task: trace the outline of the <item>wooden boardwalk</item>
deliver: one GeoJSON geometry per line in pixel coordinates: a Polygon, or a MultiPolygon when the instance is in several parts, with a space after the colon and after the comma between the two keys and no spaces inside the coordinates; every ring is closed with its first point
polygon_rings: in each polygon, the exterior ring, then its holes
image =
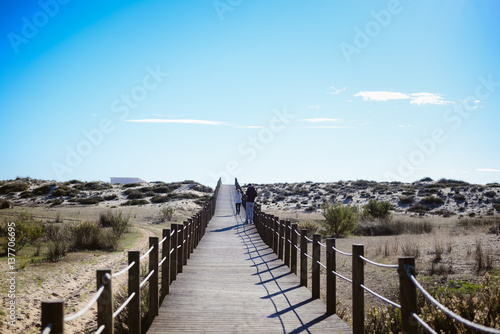
{"type": "Polygon", "coordinates": [[[219,193],[215,215],[210,222],[205,235],[177,278],[172,284],[159,312],[147,333],[352,333],[352,329],[335,315],[325,315],[326,306],[322,301],[311,299],[311,292],[306,288],[300,286],[300,281],[262,241],[253,225],[244,225],[244,209],[241,216],[236,216],[233,201],[235,186],[223,185],[219,193]]]}

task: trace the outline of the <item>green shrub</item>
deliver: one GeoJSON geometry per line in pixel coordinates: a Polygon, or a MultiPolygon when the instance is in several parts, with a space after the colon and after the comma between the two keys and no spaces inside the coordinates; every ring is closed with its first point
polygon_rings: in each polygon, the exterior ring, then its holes
{"type": "Polygon", "coordinates": [[[124,191],[124,194],[128,195],[128,199],[139,199],[144,198],[144,195],[140,190],[136,189],[126,189],[128,190],[124,191]]]}
{"type": "Polygon", "coordinates": [[[119,197],[115,194],[110,194],[112,195],[105,196],[102,198],[106,201],[109,201],[117,199],[119,197]]]}
{"type": "Polygon", "coordinates": [[[151,200],[152,203],[163,203],[169,201],[170,197],[168,196],[158,195],[156,195],[152,197],[151,200]]]}
{"type": "Polygon", "coordinates": [[[162,217],[162,221],[168,220],[166,221],[171,221],[172,218],[174,213],[175,213],[175,209],[172,207],[164,207],[166,208],[162,208],[160,211],[162,217]]]}
{"type": "MultiPolygon", "coordinates": [[[[15,247],[16,253],[24,247],[35,242],[43,236],[43,227],[41,222],[36,222],[29,213],[24,211],[19,214],[15,221],[15,247]]],[[[5,220],[0,226],[0,235],[5,236],[9,235],[9,228],[8,224],[5,220]]],[[[2,251],[6,253],[7,249],[7,242],[1,242],[2,251]]]]}
{"type": "Polygon", "coordinates": [[[131,183],[127,184],[123,184],[122,187],[124,188],[128,188],[137,187],[141,186],[141,183],[131,183]]]}
{"type": "Polygon", "coordinates": [[[21,192],[27,190],[29,187],[28,183],[15,181],[15,182],[8,183],[0,187],[0,194],[8,194],[16,192],[21,192]]]}
{"type": "Polygon", "coordinates": [[[453,197],[455,201],[460,202],[462,202],[466,200],[466,197],[462,194],[455,194],[457,195],[453,195],[455,196],[453,197]]]}
{"type": "Polygon", "coordinates": [[[52,262],[56,262],[66,255],[68,249],[68,245],[63,241],[52,241],[47,244],[47,252],[45,255],[45,259],[52,262]]]}
{"type": "Polygon", "coordinates": [[[379,202],[373,199],[371,199],[368,204],[363,207],[363,217],[366,218],[380,220],[391,220],[391,211],[390,213],[391,206],[390,202],[385,201],[379,202]]]}
{"type": "Polygon", "coordinates": [[[196,199],[195,199],[194,203],[200,205],[200,206],[204,206],[211,198],[211,196],[209,195],[204,195],[200,197],[199,197],[196,199]]]}
{"type": "Polygon", "coordinates": [[[100,243],[100,228],[99,224],[95,222],[83,221],[76,224],[72,226],[72,233],[73,237],[72,248],[75,250],[92,250],[99,249],[100,243]]]}
{"type": "Polygon", "coordinates": [[[399,198],[399,202],[402,204],[411,204],[413,203],[415,199],[414,196],[400,196],[399,198]]]}
{"type": "Polygon", "coordinates": [[[34,189],[32,192],[33,194],[38,196],[42,195],[46,195],[46,194],[50,193],[50,192],[55,185],[53,184],[49,185],[44,185],[34,189]]]}
{"type": "Polygon", "coordinates": [[[85,198],[81,198],[77,199],[77,202],[84,205],[88,205],[97,204],[105,200],[100,196],[95,196],[93,197],[85,198]]]}
{"type": "Polygon", "coordinates": [[[9,201],[4,199],[0,199],[0,209],[8,209],[13,207],[12,203],[9,201]]]}
{"type": "Polygon", "coordinates": [[[195,184],[191,189],[196,191],[208,193],[213,193],[213,189],[210,187],[205,186],[200,184],[195,184]]]}
{"type": "Polygon", "coordinates": [[[492,198],[496,196],[496,192],[494,191],[486,191],[488,192],[484,192],[484,195],[487,197],[492,198]]]}
{"type": "Polygon", "coordinates": [[[408,211],[413,212],[419,213],[423,213],[429,211],[429,208],[419,203],[415,204],[413,204],[409,209],[408,207],[408,211]]]}
{"type": "Polygon", "coordinates": [[[427,196],[429,197],[424,197],[420,202],[421,204],[434,206],[438,206],[444,204],[444,200],[442,198],[434,196],[427,196]]]}
{"type": "Polygon", "coordinates": [[[111,227],[114,233],[116,233],[119,237],[126,232],[127,232],[130,225],[129,223],[130,217],[124,217],[121,212],[114,214],[110,209],[105,213],[101,213],[99,217],[99,225],[104,228],[111,227]]]}
{"type": "Polygon", "coordinates": [[[52,191],[52,196],[57,197],[64,197],[68,196],[69,197],[73,197],[77,195],[79,191],[73,188],[66,185],[62,185],[54,189],[53,193],[52,191]]]}
{"type": "Polygon", "coordinates": [[[326,235],[336,237],[340,237],[345,236],[349,234],[355,229],[358,219],[359,215],[359,211],[357,207],[353,207],[348,205],[343,205],[338,203],[334,204],[325,203],[323,210],[323,215],[326,221],[322,224],[325,231],[326,235]]]}
{"type": "Polygon", "coordinates": [[[298,224],[298,230],[306,229],[307,231],[307,235],[310,239],[311,238],[313,237],[311,236],[317,232],[319,227],[318,224],[310,221],[303,221],[298,224]]]}
{"type": "Polygon", "coordinates": [[[141,205],[145,205],[151,203],[147,200],[143,199],[133,199],[126,202],[122,203],[122,206],[126,206],[141,205]]]}
{"type": "Polygon", "coordinates": [[[62,204],[64,201],[65,200],[61,198],[58,198],[54,199],[50,201],[51,205],[52,206],[56,206],[62,204]]]}

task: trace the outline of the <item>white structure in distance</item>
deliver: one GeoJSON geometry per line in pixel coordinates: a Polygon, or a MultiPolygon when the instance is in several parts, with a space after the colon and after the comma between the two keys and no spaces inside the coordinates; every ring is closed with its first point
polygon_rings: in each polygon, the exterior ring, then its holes
{"type": "Polygon", "coordinates": [[[140,183],[146,183],[148,182],[140,178],[134,177],[110,177],[110,183],[113,184],[121,184],[140,183]]]}

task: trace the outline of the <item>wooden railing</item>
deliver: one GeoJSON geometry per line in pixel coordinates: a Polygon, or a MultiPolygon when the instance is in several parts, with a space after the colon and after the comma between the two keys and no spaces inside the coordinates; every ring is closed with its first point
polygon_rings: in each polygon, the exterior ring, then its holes
{"type": "MultiPolygon", "coordinates": [[[[438,334],[418,316],[417,301],[417,289],[432,303],[446,314],[457,321],[482,332],[499,334],[500,330],[477,324],[459,316],[437,302],[418,282],[415,277],[416,273],[415,258],[411,257],[402,257],[398,259],[398,264],[383,264],[372,261],[364,257],[364,244],[352,244],[352,254],[336,249],[335,238],[326,238],[324,245],[321,241],[321,235],[315,233],[312,239],[308,238],[306,229],[298,230],[298,224],[293,224],[288,220],[281,220],[277,217],[263,212],[260,205],[255,204],[253,217],[256,228],[262,239],[291,270],[296,275],[300,277],[300,285],[308,287],[308,263],[310,259],[312,268],[312,275],[310,285],[313,300],[320,298],[320,266],[326,270],[326,314],[337,314],[336,279],[338,277],[352,284],[352,325],[354,334],[364,334],[365,328],[365,308],[364,297],[366,292],[378,298],[391,306],[401,309],[401,333],[418,333],[420,329],[418,325],[422,326],[426,331],[438,334]],[[397,270],[399,277],[399,289],[400,305],[384,297],[365,286],[364,277],[364,264],[368,264],[392,270],[397,270]],[[352,278],[350,279],[338,273],[336,266],[336,253],[352,258],[352,278]],[[326,248],[326,260],[324,265],[321,261],[321,248],[326,248]],[[312,242],[312,252],[308,255],[308,246],[312,242]]],[[[235,180],[236,188],[242,190],[236,178],[235,180]]]]}
{"type": "Polygon", "coordinates": [[[158,314],[159,308],[168,292],[170,285],[182,271],[183,266],[204,235],[209,222],[215,213],[216,202],[221,183],[220,178],[212,197],[200,211],[182,224],[171,224],[170,229],[163,229],[161,242],[158,237],[149,237],[149,249],[141,256],[139,251],[128,251],[128,267],[115,273],[110,269],[97,269],[96,274],[96,293],[83,309],[73,315],[65,315],[64,308],[65,300],[52,300],[42,301],[41,329],[43,334],[64,333],[64,324],[78,318],[84,314],[97,302],[97,329],[95,333],[114,334],[114,319],[128,306],[128,316],[127,325],[131,334],[145,333],[158,314]],[[114,312],[114,297],[112,291],[112,283],[114,278],[128,273],[128,287],[127,298],[119,308],[114,312]],[[149,282],[148,300],[149,310],[144,318],[141,318],[141,290],[149,282]],[[148,274],[141,282],[141,262],[148,256],[148,274]],[[161,248],[161,261],[160,258],[160,246],[161,248]]]}

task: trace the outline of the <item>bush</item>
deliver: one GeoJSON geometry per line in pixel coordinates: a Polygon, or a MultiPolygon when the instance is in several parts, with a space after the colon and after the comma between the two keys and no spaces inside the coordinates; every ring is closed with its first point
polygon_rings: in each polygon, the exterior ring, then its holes
{"type": "Polygon", "coordinates": [[[457,195],[453,195],[455,196],[453,197],[455,201],[460,202],[462,202],[466,200],[466,197],[462,194],[455,194],[457,195]]]}
{"type": "Polygon", "coordinates": [[[326,221],[322,224],[326,234],[327,235],[335,237],[340,237],[345,236],[352,232],[355,229],[359,215],[358,207],[346,206],[338,203],[334,204],[325,203],[323,210],[324,210],[323,215],[325,217],[326,221]]]}
{"type": "Polygon", "coordinates": [[[77,195],[79,191],[75,189],[66,185],[63,185],[58,187],[52,192],[52,196],[57,197],[64,197],[68,196],[69,197],[73,197],[77,195]]]}
{"type": "Polygon", "coordinates": [[[56,262],[66,255],[68,249],[68,245],[63,241],[52,241],[47,244],[47,252],[45,255],[45,259],[52,262],[56,262]]]}
{"type": "Polygon", "coordinates": [[[52,188],[56,186],[52,184],[53,185],[44,185],[34,189],[32,192],[34,195],[38,195],[39,196],[49,194],[52,189],[52,188]]]}
{"type": "Polygon", "coordinates": [[[84,205],[88,205],[97,204],[105,200],[100,196],[93,196],[95,197],[85,198],[81,198],[77,199],[77,202],[84,205]]]}
{"type": "Polygon", "coordinates": [[[126,202],[122,203],[122,206],[126,206],[141,205],[145,205],[151,203],[147,200],[143,199],[133,199],[126,202]]]}
{"type": "Polygon", "coordinates": [[[429,208],[419,203],[412,205],[409,209],[408,207],[408,211],[413,212],[420,213],[424,213],[430,210],[429,209],[429,208]]]}
{"type": "Polygon", "coordinates": [[[99,225],[104,228],[112,227],[113,232],[115,232],[120,238],[122,234],[128,231],[130,218],[122,216],[122,213],[114,214],[110,209],[105,213],[101,213],[99,217],[99,225]]]}
{"type": "Polygon", "coordinates": [[[167,208],[162,208],[160,211],[162,217],[162,221],[168,220],[166,221],[171,221],[172,218],[174,213],[175,213],[175,209],[172,207],[165,207],[167,208]]]}
{"type": "Polygon", "coordinates": [[[414,196],[403,196],[399,197],[399,202],[402,204],[411,204],[413,203],[415,199],[414,196]]]}
{"type": "Polygon", "coordinates": [[[140,190],[134,189],[129,189],[124,192],[127,196],[128,194],[128,199],[139,199],[144,198],[144,194],[140,190]]]}
{"type": "Polygon", "coordinates": [[[494,191],[488,191],[483,194],[487,197],[492,198],[496,196],[496,192],[494,191]]]}
{"type": "Polygon", "coordinates": [[[155,195],[155,196],[151,198],[151,202],[154,203],[163,203],[169,201],[170,197],[169,196],[155,195]]]}
{"type": "Polygon", "coordinates": [[[212,197],[209,195],[205,195],[198,198],[194,201],[194,203],[200,205],[200,206],[204,206],[212,197]]]}
{"type": "Polygon", "coordinates": [[[8,209],[13,207],[12,203],[9,201],[4,199],[0,199],[0,209],[8,209]]]}
{"type": "Polygon", "coordinates": [[[306,229],[307,231],[307,236],[312,239],[312,235],[316,233],[318,229],[318,224],[314,223],[310,221],[303,221],[305,222],[300,222],[298,225],[298,230],[306,229]]]}
{"type": "Polygon", "coordinates": [[[21,192],[27,190],[29,187],[28,183],[20,182],[15,181],[17,182],[13,182],[6,184],[1,187],[0,188],[0,194],[9,194],[15,192],[21,192]]]}
{"type": "Polygon", "coordinates": [[[421,204],[434,206],[438,206],[444,204],[444,200],[442,198],[434,196],[427,196],[429,197],[424,197],[420,202],[421,204]]]}
{"type": "MultiPolygon", "coordinates": [[[[27,245],[32,244],[36,241],[43,236],[43,228],[41,222],[37,222],[33,219],[31,215],[24,211],[20,213],[16,219],[15,224],[15,235],[16,239],[15,248],[16,252],[17,252],[27,245]]],[[[0,226],[0,235],[5,236],[9,235],[9,228],[8,224],[5,220],[0,226]]],[[[6,253],[7,251],[7,242],[2,242],[2,251],[6,253]]]]}
{"type": "Polygon", "coordinates": [[[370,218],[378,220],[383,220],[387,221],[391,219],[391,211],[390,213],[391,206],[390,202],[385,201],[379,202],[373,199],[371,199],[368,204],[364,206],[363,211],[363,216],[366,218],[370,218]]]}

